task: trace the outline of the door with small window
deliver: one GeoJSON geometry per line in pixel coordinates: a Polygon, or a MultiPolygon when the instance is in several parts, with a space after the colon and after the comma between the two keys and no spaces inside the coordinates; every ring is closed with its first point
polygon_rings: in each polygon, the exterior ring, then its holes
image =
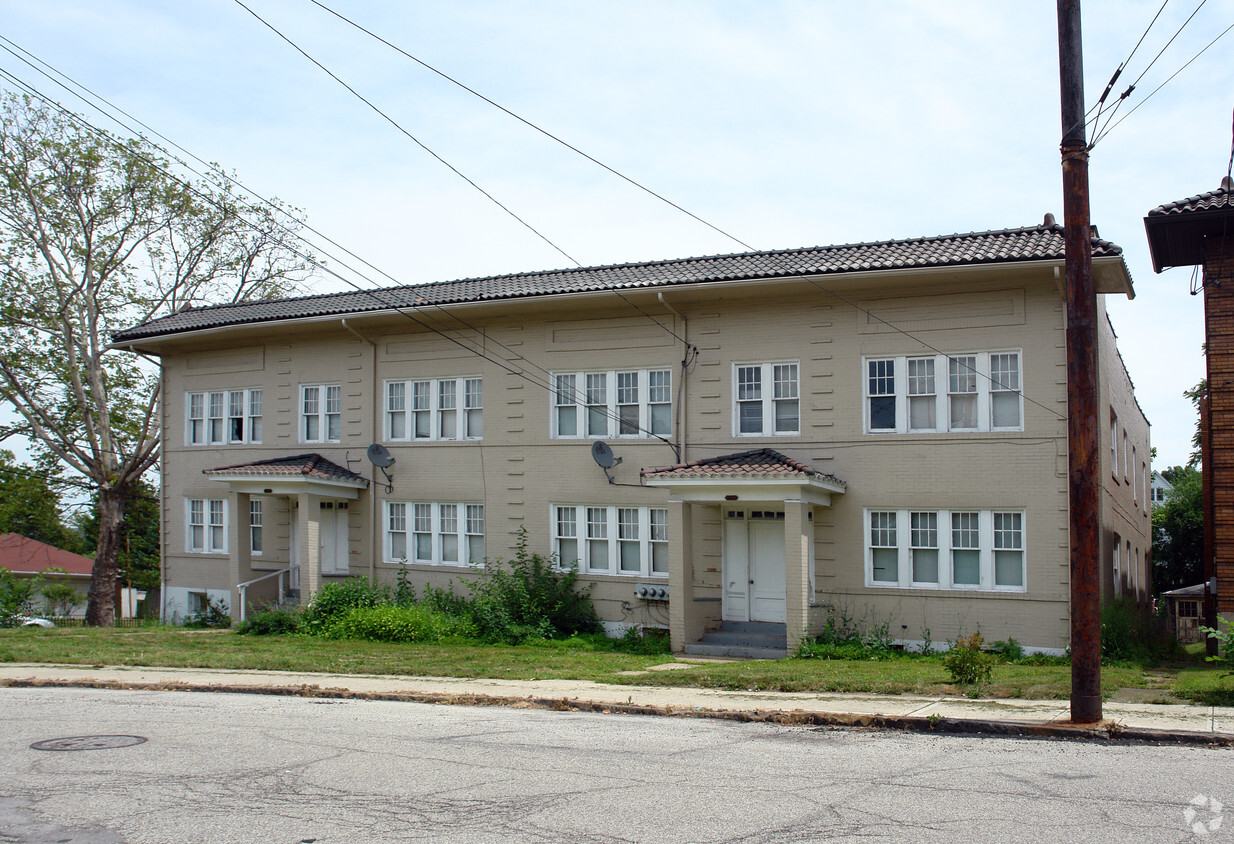
{"type": "Polygon", "coordinates": [[[784,623],[786,619],[785,512],[765,510],[727,510],[725,514],[722,564],[724,587],[722,598],[722,618],[727,621],[754,621],[784,623]]]}

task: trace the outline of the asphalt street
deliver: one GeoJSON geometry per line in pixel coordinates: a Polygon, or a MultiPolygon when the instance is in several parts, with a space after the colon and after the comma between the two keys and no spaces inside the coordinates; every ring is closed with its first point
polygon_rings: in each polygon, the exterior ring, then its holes
{"type": "Polygon", "coordinates": [[[1234,841],[1234,819],[1226,826],[1221,803],[1234,803],[1234,750],[1222,748],[950,736],[524,709],[227,694],[58,688],[0,688],[0,842],[323,842],[449,841],[454,842],[795,842],[861,839],[887,841],[1234,841]],[[35,742],[78,736],[138,736],[144,743],[84,750],[36,750],[35,742]]]}

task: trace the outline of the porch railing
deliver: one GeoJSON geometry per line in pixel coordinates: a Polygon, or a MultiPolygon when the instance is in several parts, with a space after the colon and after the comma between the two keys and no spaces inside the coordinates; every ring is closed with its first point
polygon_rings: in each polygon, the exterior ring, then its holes
{"type": "Polygon", "coordinates": [[[280,602],[286,593],[286,583],[284,579],[291,571],[290,565],[288,568],[277,570],[237,585],[240,609],[239,620],[244,621],[246,617],[247,607],[247,588],[252,585],[275,577],[279,578],[278,591],[280,602]]]}

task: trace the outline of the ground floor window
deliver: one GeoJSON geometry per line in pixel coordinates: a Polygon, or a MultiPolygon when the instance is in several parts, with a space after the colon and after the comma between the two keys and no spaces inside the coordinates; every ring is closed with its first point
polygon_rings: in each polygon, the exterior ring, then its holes
{"type": "Polygon", "coordinates": [[[969,590],[1025,591],[1025,515],[1023,511],[965,510],[886,510],[869,508],[865,512],[865,565],[867,586],[969,590]]]}
{"type": "Polygon", "coordinates": [[[225,502],[221,499],[186,499],[186,543],[188,551],[199,553],[227,553],[226,520],[225,502]]]}
{"type": "Polygon", "coordinates": [[[385,556],[386,562],[406,562],[443,565],[482,565],[485,557],[484,528],[484,507],[480,504],[445,502],[403,502],[387,501],[386,506],[385,556]]]}
{"type": "Polygon", "coordinates": [[[623,575],[640,577],[668,575],[667,509],[650,507],[555,505],[552,510],[554,550],[560,565],[564,567],[577,566],[581,573],[623,575]]]}

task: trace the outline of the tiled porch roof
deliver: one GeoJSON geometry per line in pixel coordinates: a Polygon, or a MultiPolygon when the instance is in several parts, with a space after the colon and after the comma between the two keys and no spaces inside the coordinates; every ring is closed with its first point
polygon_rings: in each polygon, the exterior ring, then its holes
{"type": "Polygon", "coordinates": [[[307,453],[203,470],[203,474],[215,477],[237,476],[242,477],[262,476],[279,477],[301,477],[319,480],[359,483],[366,487],[370,484],[368,479],[334,463],[315,453],[307,453]]]}
{"type": "Polygon", "coordinates": [[[642,477],[661,479],[672,478],[714,478],[719,479],[742,478],[812,478],[832,483],[842,487],[847,485],[833,475],[821,472],[772,449],[764,448],[755,450],[708,458],[670,466],[641,470],[642,477]]]}
{"type": "Polygon", "coordinates": [[[1184,199],[1160,205],[1148,212],[1147,217],[1174,216],[1206,211],[1214,211],[1219,209],[1232,207],[1231,202],[1231,196],[1234,192],[1230,183],[1224,180],[1222,187],[1215,191],[1209,191],[1184,199]]]}

